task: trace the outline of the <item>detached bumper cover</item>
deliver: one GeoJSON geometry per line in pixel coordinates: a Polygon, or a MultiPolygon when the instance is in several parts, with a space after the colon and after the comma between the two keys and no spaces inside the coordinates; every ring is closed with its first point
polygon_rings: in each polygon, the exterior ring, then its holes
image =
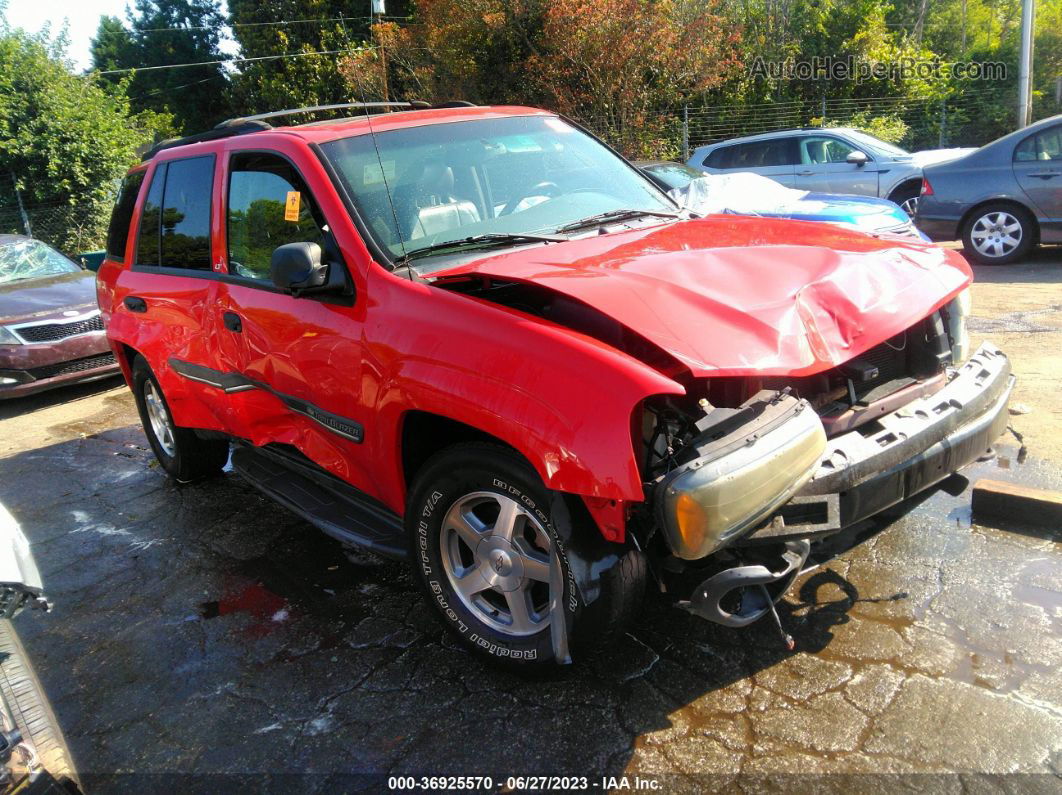
{"type": "Polygon", "coordinates": [[[869,517],[937,483],[983,455],[1008,426],[1007,404],[1015,381],[1006,355],[987,342],[965,363],[947,385],[935,394],[915,400],[871,424],[829,440],[816,472],[791,501],[764,526],[741,539],[741,543],[773,542],[825,534],[869,517]]]}

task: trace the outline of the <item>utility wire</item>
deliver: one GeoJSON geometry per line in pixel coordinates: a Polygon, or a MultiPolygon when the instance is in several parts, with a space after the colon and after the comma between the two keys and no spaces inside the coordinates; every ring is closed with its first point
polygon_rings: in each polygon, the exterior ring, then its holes
{"type": "Polygon", "coordinates": [[[376,49],[372,46],[366,46],[323,51],[318,51],[261,56],[246,58],[234,58],[190,63],[135,67],[119,69],[104,70],[97,73],[101,75],[122,74],[132,72],[141,72],[210,65],[220,65],[238,63],[244,63],[311,56],[316,55],[330,55],[376,49]]]}

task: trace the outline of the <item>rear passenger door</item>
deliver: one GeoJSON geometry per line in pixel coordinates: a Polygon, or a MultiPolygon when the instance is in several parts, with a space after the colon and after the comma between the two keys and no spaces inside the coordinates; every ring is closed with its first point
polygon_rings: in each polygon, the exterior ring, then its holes
{"type": "Polygon", "coordinates": [[[152,170],[139,214],[133,264],[118,275],[110,322],[122,324],[121,339],[126,339],[145,357],[160,383],[177,425],[224,430],[220,412],[224,403],[215,390],[203,383],[202,373],[218,366],[214,307],[217,285],[213,264],[211,233],[213,219],[215,155],[209,154],[157,162],[152,170]]]}
{"type": "Polygon", "coordinates": [[[764,140],[742,143],[727,148],[721,162],[725,165],[724,172],[751,172],[770,178],[783,185],[789,186],[793,185],[796,156],[793,138],[772,138],[764,140]]]}
{"type": "Polygon", "coordinates": [[[1048,228],[1057,231],[1062,229],[1062,124],[1044,130],[1021,141],[1015,149],[1013,160],[1013,168],[1016,179],[1035,207],[1045,219],[1048,228]]]}

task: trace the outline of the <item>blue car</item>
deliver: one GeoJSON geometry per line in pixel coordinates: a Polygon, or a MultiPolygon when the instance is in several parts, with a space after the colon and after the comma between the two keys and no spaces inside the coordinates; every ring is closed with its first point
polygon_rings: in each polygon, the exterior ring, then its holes
{"type": "Polygon", "coordinates": [[[712,175],[682,164],[668,161],[643,161],[633,164],[682,205],[701,215],[720,212],[784,218],[831,223],[873,234],[887,234],[913,237],[928,242],[928,238],[915,228],[909,216],[894,202],[884,199],[863,196],[807,192],[786,187],[766,177],[749,172],[712,175]]]}

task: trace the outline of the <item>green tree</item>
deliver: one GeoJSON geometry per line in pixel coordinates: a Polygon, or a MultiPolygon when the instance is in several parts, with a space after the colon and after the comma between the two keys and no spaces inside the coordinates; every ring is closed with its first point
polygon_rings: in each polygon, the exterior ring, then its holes
{"type": "MultiPolygon", "coordinates": [[[[280,55],[294,56],[242,63],[233,82],[233,98],[239,113],[246,114],[271,110],[353,101],[348,84],[340,75],[337,65],[344,56],[371,37],[368,1],[357,12],[347,0],[275,0],[266,4],[255,0],[229,0],[229,22],[243,58],[256,58],[280,55]]],[[[390,17],[404,18],[409,12],[407,0],[391,0],[386,5],[390,17]]]]}
{"type": "MultiPolygon", "coordinates": [[[[105,90],[96,76],[73,75],[67,69],[62,43],[51,42],[44,36],[33,36],[0,26],[0,185],[17,185],[31,218],[47,209],[50,223],[37,229],[37,235],[69,252],[100,246],[118,181],[137,159],[136,151],[151,136],[142,119],[131,115],[128,101],[120,91],[105,90]]],[[[3,192],[5,206],[14,202],[9,190],[3,192]]]]}
{"type": "Polygon", "coordinates": [[[137,0],[128,13],[128,28],[114,17],[103,17],[91,48],[94,68],[101,71],[116,70],[132,70],[118,75],[104,75],[110,82],[131,75],[128,93],[133,110],[172,114],[177,129],[185,133],[197,132],[208,128],[231,115],[227,74],[221,63],[227,58],[220,50],[221,34],[225,19],[216,0],[137,0]]]}

